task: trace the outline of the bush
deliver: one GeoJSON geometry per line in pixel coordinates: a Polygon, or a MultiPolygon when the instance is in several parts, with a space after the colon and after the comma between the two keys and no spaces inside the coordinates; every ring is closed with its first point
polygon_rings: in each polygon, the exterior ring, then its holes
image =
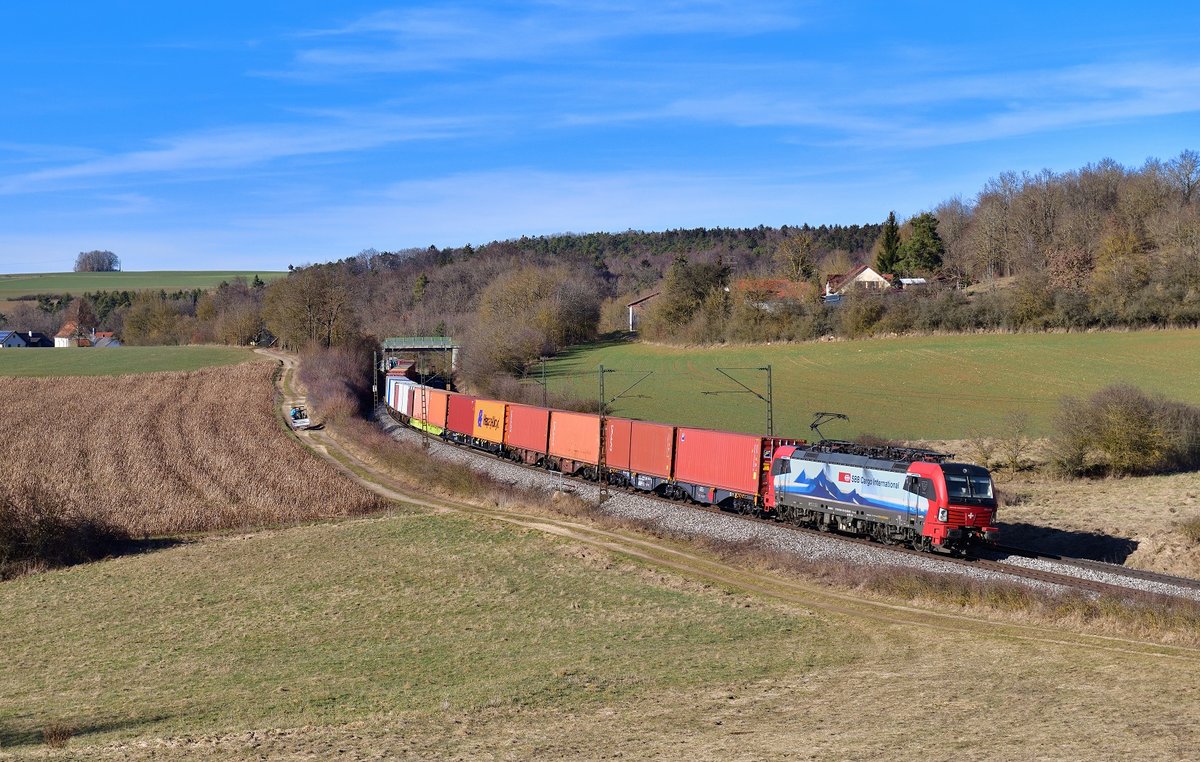
{"type": "Polygon", "coordinates": [[[1200,517],[1193,517],[1182,522],[1180,529],[1185,538],[1194,544],[1200,544],[1200,517]]]}
{"type": "Polygon", "coordinates": [[[0,580],[35,570],[86,562],[114,554],[130,539],[125,532],[101,518],[84,513],[67,494],[30,478],[26,478],[13,485],[0,484],[0,580]]]}
{"type": "Polygon", "coordinates": [[[1088,474],[1134,475],[1191,469],[1200,464],[1200,409],[1157,396],[1151,396],[1130,385],[1114,385],[1101,390],[1086,400],[1064,399],[1056,420],[1057,432],[1052,441],[1052,461],[1061,472],[1077,476],[1088,474]]]}
{"type": "Polygon", "coordinates": [[[60,722],[56,722],[46,726],[42,731],[42,738],[46,745],[56,749],[60,749],[65,748],[70,740],[74,735],[76,731],[72,725],[60,722]]]}
{"type": "Polygon", "coordinates": [[[372,383],[371,352],[374,342],[366,339],[353,345],[328,348],[312,345],[301,354],[301,363],[298,376],[306,388],[308,401],[322,418],[332,421],[348,415],[362,415],[370,408],[372,400],[372,383]]]}
{"type": "Polygon", "coordinates": [[[851,338],[869,335],[883,316],[885,308],[882,298],[878,295],[870,294],[852,294],[847,297],[840,309],[840,327],[843,334],[851,338]]]}

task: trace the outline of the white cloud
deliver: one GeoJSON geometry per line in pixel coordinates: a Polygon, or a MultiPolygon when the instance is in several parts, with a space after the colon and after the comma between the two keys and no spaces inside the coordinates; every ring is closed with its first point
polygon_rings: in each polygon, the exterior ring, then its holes
{"type": "MultiPolygon", "coordinates": [[[[570,113],[561,119],[563,126],[689,121],[798,131],[789,141],[828,145],[918,148],[995,140],[1067,129],[1200,111],[1200,63],[1129,62],[1079,65],[1062,68],[980,74],[936,75],[895,72],[887,85],[862,86],[843,75],[820,80],[807,71],[792,82],[691,86],[689,95],[645,107],[570,113]]],[[[787,79],[777,73],[774,80],[787,79]]]]}
{"type": "Polygon", "coordinates": [[[242,126],[189,134],[160,140],[154,148],[115,154],[0,178],[0,195],[48,190],[79,185],[81,181],[98,180],[129,175],[195,173],[253,166],[289,157],[361,151],[399,142],[443,138],[462,129],[462,121],[397,117],[390,115],[356,114],[335,121],[317,124],[279,124],[242,126]]]}
{"type": "Polygon", "coordinates": [[[573,58],[606,42],[638,37],[700,35],[740,36],[795,28],[802,21],[782,3],[711,0],[698,2],[536,2],[519,14],[491,12],[459,5],[435,5],[374,13],[339,27],[302,33],[300,39],[325,42],[298,51],[294,75],[327,75],[432,70],[466,62],[537,61],[553,56],[573,58]]]}

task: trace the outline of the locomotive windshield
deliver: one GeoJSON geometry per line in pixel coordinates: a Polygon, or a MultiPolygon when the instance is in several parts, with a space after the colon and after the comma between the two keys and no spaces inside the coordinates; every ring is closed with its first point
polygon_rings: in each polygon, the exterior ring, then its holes
{"type": "Polygon", "coordinates": [[[953,473],[947,470],[945,476],[948,498],[951,503],[967,505],[995,506],[992,480],[986,472],[980,473],[953,473]]]}

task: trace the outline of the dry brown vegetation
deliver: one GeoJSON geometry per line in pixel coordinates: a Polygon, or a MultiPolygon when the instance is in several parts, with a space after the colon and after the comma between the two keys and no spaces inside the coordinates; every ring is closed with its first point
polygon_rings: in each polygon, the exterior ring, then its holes
{"type": "Polygon", "coordinates": [[[0,404],[8,413],[0,451],[6,485],[30,477],[55,485],[73,511],[110,523],[134,535],[153,535],[266,525],[359,514],[380,508],[381,501],[296,445],[274,412],[273,364],[256,363],[188,372],[143,374],[108,378],[14,378],[0,384],[0,404]]]}

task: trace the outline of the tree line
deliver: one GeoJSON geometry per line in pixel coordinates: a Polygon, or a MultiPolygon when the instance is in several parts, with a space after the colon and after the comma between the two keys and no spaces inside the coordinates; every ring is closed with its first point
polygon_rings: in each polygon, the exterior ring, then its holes
{"type": "Polygon", "coordinates": [[[50,296],[12,308],[6,327],[47,331],[81,309],[102,329],[118,330],[129,343],[248,342],[272,339],[287,346],[356,344],[363,336],[452,335],[465,343],[464,370],[481,386],[493,375],[519,373],[539,356],[626,325],[626,302],[656,291],[660,296],[647,303],[642,335],[667,342],[774,341],[921,331],[1028,330],[1200,324],[1200,155],[1187,150],[1167,161],[1152,159],[1134,169],[1106,160],[1069,172],[1007,173],[991,180],[969,201],[958,196],[902,221],[893,212],[877,224],[694,229],[538,236],[459,247],[364,251],[337,261],[293,268],[287,277],[269,284],[236,280],[208,293],[101,292],[74,299],[50,296]],[[820,300],[828,280],[863,263],[894,276],[926,276],[932,286],[876,295],[853,292],[835,309],[820,300]]]}

